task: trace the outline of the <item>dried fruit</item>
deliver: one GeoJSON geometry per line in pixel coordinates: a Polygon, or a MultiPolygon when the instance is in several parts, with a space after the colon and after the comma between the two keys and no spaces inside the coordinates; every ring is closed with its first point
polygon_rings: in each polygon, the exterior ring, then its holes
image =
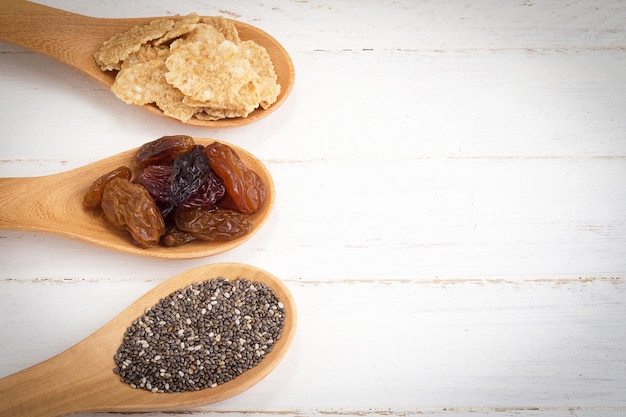
{"type": "Polygon", "coordinates": [[[174,135],[172,136],[164,136],[160,138],[142,145],[138,150],[136,156],[137,165],[141,168],[151,165],[163,165],[170,164],[182,153],[190,151],[194,146],[194,141],[192,137],[184,135],[174,135]]]}
{"type": "Polygon", "coordinates": [[[262,206],[265,200],[266,194],[265,187],[263,182],[257,173],[245,166],[236,152],[230,146],[217,142],[215,142],[205,148],[205,152],[209,159],[211,166],[214,171],[224,182],[227,194],[230,196],[237,209],[243,213],[252,214],[258,211],[262,206]]]}
{"type": "Polygon", "coordinates": [[[252,224],[249,218],[243,214],[235,211],[223,209],[208,210],[200,209],[180,209],[175,212],[175,220],[177,228],[183,232],[187,232],[196,238],[207,241],[227,241],[246,235],[252,228],[252,224]]]}
{"type": "Polygon", "coordinates": [[[226,194],[226,189],[222,179],[211,169],[210,169],[206,178],[199,188],[199,189],[192,193],[182,205],[185,208],[200,208],[209,209],[214,207],[217,203],[223,199],[226,194]]]}
{"type": "Polygon", "coordinates": [[[172,169],[170,184],[170,208],[177,207],[186,201],[193,193],[197,191],[208,176],[210,165],[208,157],[203,151],[203,147],[199,146],[194,146],[191,151],[180,154],[175,160],[172,169]]]}
{"type": "Polygon", "coordinates": [[[252,230],[253,224],[248,215],[259,210],[265,201],[265,186],[258,174],[244,164],[234,149],[217,141],[207,147],[195,144],[193,138],[183,135],[162,137],[141,146],[135,156],[139,175],[132,181],[133,171],[129,167],[122,166],[98,178],[85,193],[83,204],[86,209],[94,210],[100,207],[105,218],[115,226],[126,229],[130,233],[135,244],[146,249],[158,243],[169,247],[182,245],[194,240],[221,241],[230,240],[243,236],[252,230]]]}
{"type": "Polygon", "coordinates": [[[149,193],[157,205],[162,211],[170,206],[170,198],[169,194],[170,188],[170,180],[172,169],[172,165],[149,165],[138,175],[136,182],[144,187],[149,193]]]}
{"type": "Polygon", "coordinates": [[[162,239],[163,246],[172,247],[180,246],[190,242],[197,239],[193,235],[187,232],[183,232],[175,227],[170,227],[166,232],[162,239]]]}
{"type": "Polygon", "coordinates": [[[127,166],[121,166],[110,172],[103,175],[93,182],[87,191],[84,196],[83,207],[89,210],[94,210],[100,207],[103,191],[106,185],[114,178],[123,178],[129,181],[132,177],[132,171],[127,166]]]}
{"type": "Polygon", "coordinates": [[[126,179],[116,177],[107,183],[103,192],[101,206],[105,217],[115,226],[126,229],[131,235],[135,244],[143,248],[147,248],[157,244],[165,230],[165,225],[160,212],[151,196],[143,186],[133,183],[126,179]]]}
{"type": "MultiPolygon", "coordinates": [[[[162,210],[169,209],[170,205],[170,181],[172,174],[173,167],[169,165],[150,165],[144,169],[137,179],[137,183],[145,187],[158,205],[162,210]]],[[[189,196],[181,206],[187,208],[202,208],[209,209],[214,207],[218,202],[222,200],[226,193],[225,187],[222,180],[211,170],[209,170],[206,178],[199,188],[189,196]]]]}

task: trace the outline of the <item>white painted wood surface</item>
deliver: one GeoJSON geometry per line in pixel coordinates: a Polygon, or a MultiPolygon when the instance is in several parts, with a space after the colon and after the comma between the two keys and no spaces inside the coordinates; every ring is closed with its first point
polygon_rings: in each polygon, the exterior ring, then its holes
{"type": "MultiPolygon", "coordinates": [[[[233,251],[206,259],[174,261],[135,258],[51,236],[0,230],[0,377],[42,361],[79,341],[155,284],[179,272],[206,263],[233,261],[260,266],[286,281],[299,307],[299,328],[292,348],[275,372],[243,395],[190,412],[194,416],[500,416],[626,416],[626,2],[601,1],[300,1],[289,2],[103,1],[45,0],[45,4],[92,16],[117,17],[196,13],[230,17],[256,25],[275,36],[293,56],[297,83],[284,106],[262,121],[238,129],[206,130],[161,120],[120,102],[110,93],[52,60],[0,42],[0,176],[46,175],[86,164],[169,133],[218,138],[242,146],[266,162],[277,185],[277,202],[270,220],[254,238],[233,251]]],[[[183,411],[146,416],[179,415],[183,411]]]]}

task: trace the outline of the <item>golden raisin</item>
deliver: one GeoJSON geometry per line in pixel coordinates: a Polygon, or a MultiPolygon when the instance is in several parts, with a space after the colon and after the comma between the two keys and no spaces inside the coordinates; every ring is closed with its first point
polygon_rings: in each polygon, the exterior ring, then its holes
{"type": "Polygon", "coordinates": [[[84,196],[83,207],[89,210],[94,210],[100,207],[103,191],[106,185],[114,178],[122,178],[128,180],[132,179],[132,171],[127,166],[121,166],[110,172],[103,175],[92,183],[84,196]]]}
{"type": "Polygon", "coordinates": [[[129,232],[135,244],[143,248],[151,247],[159,243],[160,237],[165,231],[165,226],[163,218],[153,199],[144,187],[121,178],[113,178],[104,188],[101,205],[105,218],[117,227],[124,228],[129,232]]]}
{"type": "Polygon", "coordinates": [[[175,212],[175,220],[177,228],[182,231],[190,234],[196,238],[207,241],[228,241],[243,236],[252,230],[252,224],[249,218],[244,214],[231,210],[221,209],[209,210],[197,209],[180,209],[175,212]]]}
{"type": "Polygon", "coordinates": [[[266,193],[264,183],[258,174],[246,166],[235,151],[227,145],[215,141],[214,143],[206,147],[205,151],[209,159],[213,171],[223,180],[227,195],[231,198],[236,208],[243,213],[252,214],[258,211],[262,206],[265,200],[266,193]]]}

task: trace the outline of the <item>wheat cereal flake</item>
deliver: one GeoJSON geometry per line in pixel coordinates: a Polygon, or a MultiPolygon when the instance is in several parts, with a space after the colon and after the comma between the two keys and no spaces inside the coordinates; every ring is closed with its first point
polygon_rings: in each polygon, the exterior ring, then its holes
{"type": "Polygon", "coordinates": [[[219,31],[225,38],[225,39],[237,44],[241,42],[238,32],[237,28],[233,22],[221,16],[205,16],[200,18],[200,21],[213,27],[219,31]]]}
{"type": "Polygon", "coordinates": [[[155,41],[153,45],[159,45],[164,44],[174,39],[178,38],[187,34],[193,30],[198,22],[199,22],[200,18],[196,13],[191,13],[180,20],[176,21],[173,27],[163,36],[155,41]]]}
{"type": "Polygon", "coordinates": [[[174,26],[174,22],[170,19],[163,18],[157,19],[144,26],[138,26],[121,33],[115,35],[108,40],[104,42],[99,51],[94,54],[94,58],[103,71],[119,70],[121,61],[125,60],[130,54],[139,50],[142,45],[152,40],[161,38],[164,35],[174,26]]]}
{"type": "Polygon", "coordinates": [[[252,80],[259,95],[259,104],[266,110],[271,104],[275,103],[280,92],[280,86],[277,82],[277,76],[271,59],[265,48],[251,41],[244,41],[238,46],[243,49],[243,53],[257,75],[256,79],[252,80]]]}
{"type": "Polygon", "coordinates": [[[175,118],[184,122],[188,121],[199,109],[189,106],[183,103],[183,94],[177,89],[166,82],[165,77],[166,68],[164,60],[155,59],[150,61],[136,64],[125,68],[119,72],[112,87],[112,90],[116,96],[126,103],[140,105],[154,103],[168,116],[175,118]]]}
{"type": "MultiPolygon", "coordinates": [[[[216,47],[221,43],[226,40],[223,34],[220,33],[215,27],[202,23],[197,23],[192,31],[187,34],[184,38],[179,38],[173,41],[170,45],[170,50],[175,51],[179,46],[196,42],[200,42],[205,43],[212,47],[216,47]]],[[[201,59],[204,57],[199,57],[197,58],[201,59]]]]}
{"type": "Polygon", "coordinates": [[[224,108],[239,108],[239,104],[232,105],[241,101],[239,94],[240,90],[256,75],[252,69],[250,63],[241,55],[239,47],[230,41],[225,41],[216,46],[209,43],[195,42],[182,44],[172,51],[166,62],[169,71],[166,75],[167,81],[178,88],[186,96],[195,101],[204,102],[209,102],[224,108]]]}
{"type": "Polygon", "coordinates": [[[238,112],[239,117],[245,117],[262,103],[268,106],[275,101],[280,88],[276,83],[275,75],[268,75],[273,69],[270,61],[259,55],[260,51],[267,52],[261,47],[253,47],[247,42],[239,46],[225,40],[215,48],[199,42],[180,45],[165,62],[169,70],[166,76],[167,81],[178,88],[185,96],[184,102],[189,105],[217,109],[225,109],[238,112]],[[207,59],[199,60],[195,57],[208,55],[207,59]],[[270,67],[265,66],[269,61],[270,67]],[[260,73],[256,72],[254,66],[260,73]]]}
{"type": "Polygon", "coordinates": [[[202,120],[217,120],[225,118],[246,117],[259,106],[266,109],[276,102],[280,89],[274,67],[268,52],[261,46],[252,41],[241,41],[235,23],[221,16],[205,17],[192,13],[178,20],[164,18],[155,20],[147,25],[136,27],[112,37],[93,55],[101,69],[118,71],[112,90],[118,98],[127,103],[140,105],[154,103],[167,115],[185,122],[192,117],[202,120]]]}
{"type": "Polygon", "coordinates": [[[170,53],[170,48],[164,45],[154,46],[151,44],[146,44],[141,46],[139,50],[130,54],[121,64],[120,70],[123,70],[128,67],[139,63],[143,63],[159,59],[164,61],[168,57],[170,53]]]}

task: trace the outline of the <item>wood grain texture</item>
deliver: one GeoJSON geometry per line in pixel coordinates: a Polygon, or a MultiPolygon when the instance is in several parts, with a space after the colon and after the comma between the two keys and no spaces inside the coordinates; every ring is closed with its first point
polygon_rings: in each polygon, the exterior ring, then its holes
{"type": "MultiPolygon", "coordinates": [[[[242,128],[214,131],[175,124],[126,107],[83,77],[49,59],[0,43],[0,77],[6,92],[0,100],[0,135],[18,140],[0,140],[0,176],[47,175],[83,165],[170,133],[216,138],[241,146],[266,164],[277,186],[274,212],[252,240],[214,257],[173,262],[121,255],[57,237],[21,231],[0,231],[0,324],[6,336],[0,339],[0,376],[27,367],[79,341],[143,292],[180,271],[212,262],[243,262],[263,268],[282,278],[299,306],[299,327],[291,349],[273,373],[242,395],[190,412],[194,416],[265,417],[269,416],[612,417],[626,415],[626,315],[624,297],[626,268],[626,78],[623,71],[626,60],[626,6],[620,2],[450,1],[327,1],[207,3],[203,1],[151,2],[45,0],[46,4],[84,15],[113,18],[185,14],[221,15],[259,27],[281,41],[299,73],[288,101],[268,117],[242,128]],[[54,103],[37,113],[42,123],[31,122],[36,100],[54,103]]],[[[183,411],[146,416],[180,415],[183,411]]]]}

